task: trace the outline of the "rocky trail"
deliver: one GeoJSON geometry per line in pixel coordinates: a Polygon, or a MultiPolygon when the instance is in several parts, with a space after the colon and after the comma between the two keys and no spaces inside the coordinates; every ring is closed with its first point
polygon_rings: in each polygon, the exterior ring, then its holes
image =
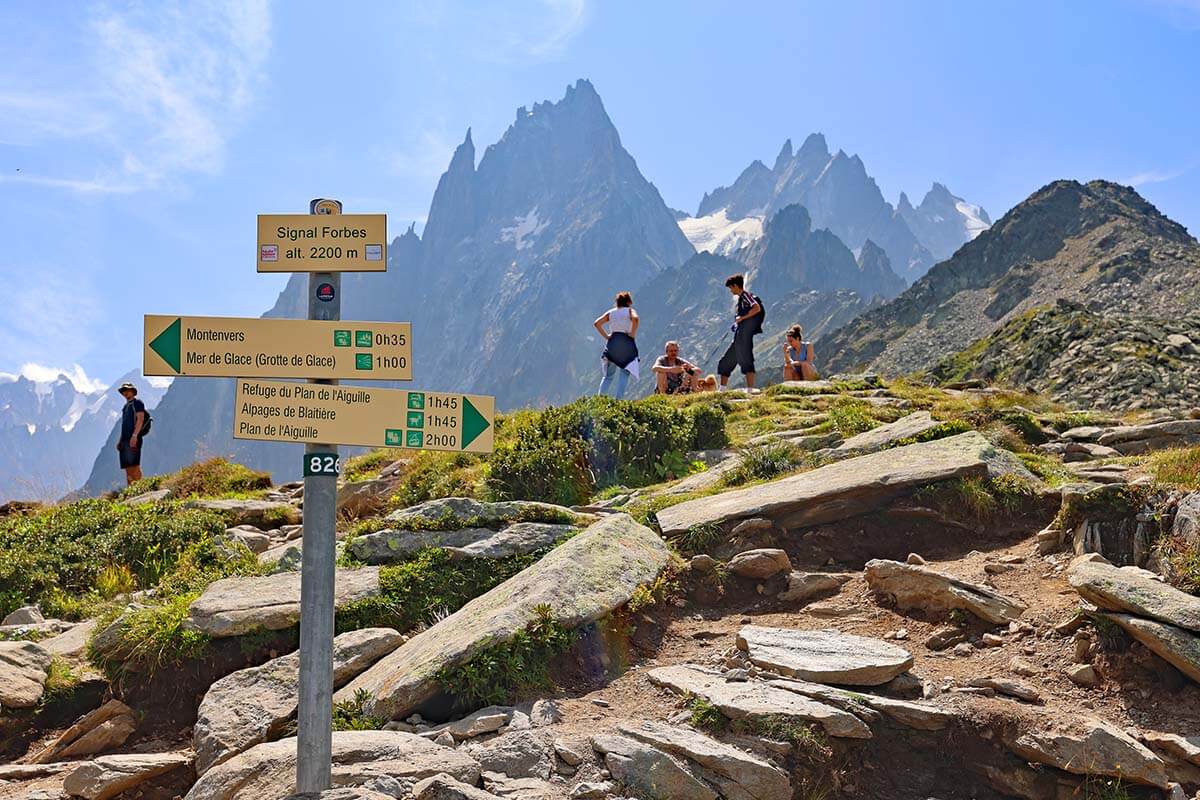
{"type": "MultiPolygon", "coordinates": [[[[1200,601],[1187,571],[1200,547],[1200,493],[1167,479],[1154,454],[1184,452],[1200,440],[1200,422],[1184,414],[1129,417],[1027,410],[1028,398],[988,390],[920,391],[868,382],[831,381],[779,387],[759,396],[732,394],[723,399],[734,448],[692,454],[708,467],[678,479],[597,495],[587,505],[443,498],[394,509],[388,501],[408,467],[397,461],[343,487],[335,671],[339,725],[334,735],[334,788],[321,797],[435,800],[808,800],[818,798],[1171,798],[1200,797],[1200,601]],[[862,431],[834,424],[849,408],[872,417],[862,431]],[[765,475],[764,460],[792,459],[765,475]]],[[[285,485],[265,499],[219,501],[230,525],[223,541],[254,553],[258,573],[221,578],[189,598],[174,635],[201,635],[207,647],[189,662],[151,674],[102,674],[88,658],[135,664],[128,633],[152,598],[140,598],[98,622],[45,621],[34,607],[16,612],[0,628],[0,693],[6,761],[0,765],[0,798],[263,800],[292,795],[298,603],[301,493],[285,485]],[[84,679],[66,700],[40,700],[63,662],[84,679]]]]}

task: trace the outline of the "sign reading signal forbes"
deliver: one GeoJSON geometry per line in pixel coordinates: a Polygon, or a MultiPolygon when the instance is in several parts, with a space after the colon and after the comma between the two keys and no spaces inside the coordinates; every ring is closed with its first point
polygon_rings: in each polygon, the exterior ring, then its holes
{"type": "Polygon", "coordinates": [[[450,393],[275,382],[238,379],[236,386],[234,437],[239,439],[402,448],[463,452],[492,452],[494,439],[494,397],[450,393]]]}
{"type": "Polygon", "coordinates": [[[262,214],[258,217],[257,246],[257,272],[341,272],[345,271],[386,272],[387,247],[386,214],[262,214]]]}
{"type": "Polygon", "coordinates": [[[289,319],[202,317],[145,315],[144,324],[143,374],[157,376],[255,377],[330,379],[412,380],[411,324],[407,323],[299,320],[289,319]]]}

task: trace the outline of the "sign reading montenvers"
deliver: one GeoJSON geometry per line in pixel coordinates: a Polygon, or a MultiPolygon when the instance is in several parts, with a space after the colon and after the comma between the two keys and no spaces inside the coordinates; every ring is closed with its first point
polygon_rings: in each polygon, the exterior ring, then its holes
{"type": "Polygon", "coordinates": [[[242,439],[473,452],[492,452],[494,437],[494,397],[450,393],[303,384],[239,379],[236,383],[234,438],[242,439]]]}
{"type": "Polygon", "coordinates": [[[268,318],[236,318],[145,315],[143,367],[144,375],[235,377],[265,377],[335,379],[412,380],[411,324],[407,323],[304,320],[268,318]]]}
{"type": "Polygon", "coordinates": [[[257,272],[386,272],[387,240],[385,214],[262,214],[257,217],[257,272]]]}

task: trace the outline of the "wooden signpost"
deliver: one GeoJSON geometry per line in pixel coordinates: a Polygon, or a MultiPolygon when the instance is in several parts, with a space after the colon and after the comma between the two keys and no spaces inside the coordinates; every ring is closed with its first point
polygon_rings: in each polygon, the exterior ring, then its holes
{"type": "Polygon", "coordinates": [[[411,326],[407,323],[341,321],[341,271],[385,272],[388,247],[385,214],[344,215],[338,200],[313,199],[309,214],[258,215],[257,268],[259,272],[308,272],[308,320],[167,316],[145,316],[144,371],[146,375],[236,377],[234,438],[305,443],[303,462],[304,490],[296,792],[318,793],[331,787],[332,657],[334,629],[335,521],[337,481],[340,470],[338,444],[480,453],[492,452],[494,437],[494,398],[454,393],[338,386],[338,379],[412,380],[411,326]],[[307,383],[268,381],[261,378],[305,378],[307,383]]]}
{"type": "Polygon", "coordinates": [[[236,318],[145,315],[144,324],[143,375],[302,378],[364,378],[378,380],[412,380],[411,324],[405,323],[299,320],[267,318],[236,318]]]}

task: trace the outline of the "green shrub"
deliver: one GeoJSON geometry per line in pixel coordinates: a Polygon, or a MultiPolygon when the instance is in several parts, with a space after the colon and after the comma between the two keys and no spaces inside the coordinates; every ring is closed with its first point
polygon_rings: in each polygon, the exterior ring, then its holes
{"type": "Polygon", "coordinates": [[[728,486],[736,486],[758,480],[769,480],[785,473],[789,472],[806,463],[805,453],[795,446],[785,441],[773,440],[761,444],[748,446],[741,449],[738,464],[724,476],[724,483],[728,486]]]}
{"type": "Polygon", "coordinates": [[[189,605],[199,594],[194,593],[172,596],[160,604],[125,612],[114,610],[100,618],[95,631],[100,632],[116,621],[119,626],[113,645],[105,650],[99,650],[94,636],[88,647],[88,658],[114,680],[127,672],[148,679],[163,668],[177,666],[202,656],[209,642],[209,635],[185,627],[189,605]]]}
{"type": "Polygon", "coordinates": [[[1020,514],[1034,498],[1034,488],[1025,481],[1016,476],[1006,474],[991,478],[969,477],[940,482],[920,488],[914,494],[914,499],[926,504],[952,517],[963,518],[976,522],[986,522],[1008,515],[1020,514]]]}
{"type": "Polygon", "coordinates": [[[1149,462],[1149,468],[1156,481],[1186,490],[1200,490],[1200,445],[1189,448],[1164,450],[1151,454],[1149,462]]]}
{"type": "Polygon", "coordinates": [[[399,459],[412,457],[411,451],[389,448],[381,448],[348,459],[343,465],[343,473],[345,480],[349,482],[364,480],[377,477],[380,471],[399,459]]]}
{"type": "Polygon", "coordinates": [[[334,732],[341,731],[376,730],[382,729],[387,720],[367,714],[364,707],[373,697],[368,690],[359,688],[350,699],[334,703],[332,714],[332,728],[334,732]]]}
{"type": "Polygon", "coordinates": [[[690,699],[688,706],[691,715],[689,721],[694,728],[714,732],[725,730],[728,726],[728,720],[711,702],[704,698],[696,696],[690,699]]]}
{"type": "Polygon", "coordinates": [[[433,499],[448,497],[478,497],[486,467],[483,457],[466,453],[423,451],[412,456],[401,477],[390,503],[393,508],[403,508],[433,499]]]}
{"type": "Polygon", "coordinates": [[[129,589],[129,575],[138,589],[151,588],[176,567],[183,553],[195,545],[209,541],[226,529],[221,516],[207,510],[182,508],[178,503],[159,503],[129,506],[106,500],[85,500],[49,507],[33,515],[0,519],[0,616],[26,604],[39,603],[46,614],[76,619],[87,611],[87,605],[118,589],[129,589]]]}
{"type": "Polygon", "coordinates": [[[604,397],[588,397],[564,406],[514,415],[507,423],[504,439],[492,456],[488,489],[499,499],[534,499],[570,505],[585,503],[595,490],[619,484],[636,488],[687,474],[690,466],[685,454],[699,444],[710,446],[721,441],[724,415],[720,405],[698,403],[682,406],[665,397],[658,396],[636,401],[619,401],[604,397]]]}
{"type": "Polygon", "coordinates": [[[729,438],[726,428],[726,417],[727,411],[723,403],[713,402],[696,402],[685,407],[692,420],[693,434],[691,449],[700,450],[720,449],[729,445],[729,438]]]}
{"type": "Polygon", "coordinates": [[[692,526],[671,539],[672,544],[685,554],[697,554],[706,552],[710,547],[722,538],[723,532],[719,525],[707,523],[692,526]]]}
{"type": "Polygon", "coordinates": [[[839,397],[829,407],[827,411],[829,420],[833,427],[842,437],[847,438],[874,428],[880,424],[871,413],[871,406],[862,401],[844,397],[839,397]]]}
{"type": "Polygon", "coordinates": [[[444,548],[425,548],[408,561],[383,567],[380,571],[380,595],[349,604],[337,612],[336,625],[338,632],[376,626],[391,627],[403,632],[429,622],[439,615],[456,611],[472,599],[493,588],[537,561],[549,550],[497,559],[473,558],[454,559],[444,548]]]}
{"type": "Polygon", "coordinates": [[[1160,540],[1156,547],[1160,559],[1165,562],[1168,568],[1166,573],[1176,587],[1191,594],[1200,595],[1200,547],[1183,536],[1169,536],[1160,540]]]}
{"type": "Polygon", "coordinates": [[[171,499],[183,499],[193,497],[217,497],[258,492],[271,488],[272,482],[270,475],[221,458],[213,458],[208,460],[188,465],[172,475],[163,478],[159,487],[169,489],[171,499]]]}
{"type": "Polygon", "coordinates": [[[575,642],[576,634],[554,620],[549,605],[535,608],[535,620],[507,641],[496,642],[481,649],[465,663],[440,670],[435,677],[444,690],[466,708],[508,703],[531,691],[546,689],[551,685],[549,667],[552,659],[568,649],[575,642]]]}

